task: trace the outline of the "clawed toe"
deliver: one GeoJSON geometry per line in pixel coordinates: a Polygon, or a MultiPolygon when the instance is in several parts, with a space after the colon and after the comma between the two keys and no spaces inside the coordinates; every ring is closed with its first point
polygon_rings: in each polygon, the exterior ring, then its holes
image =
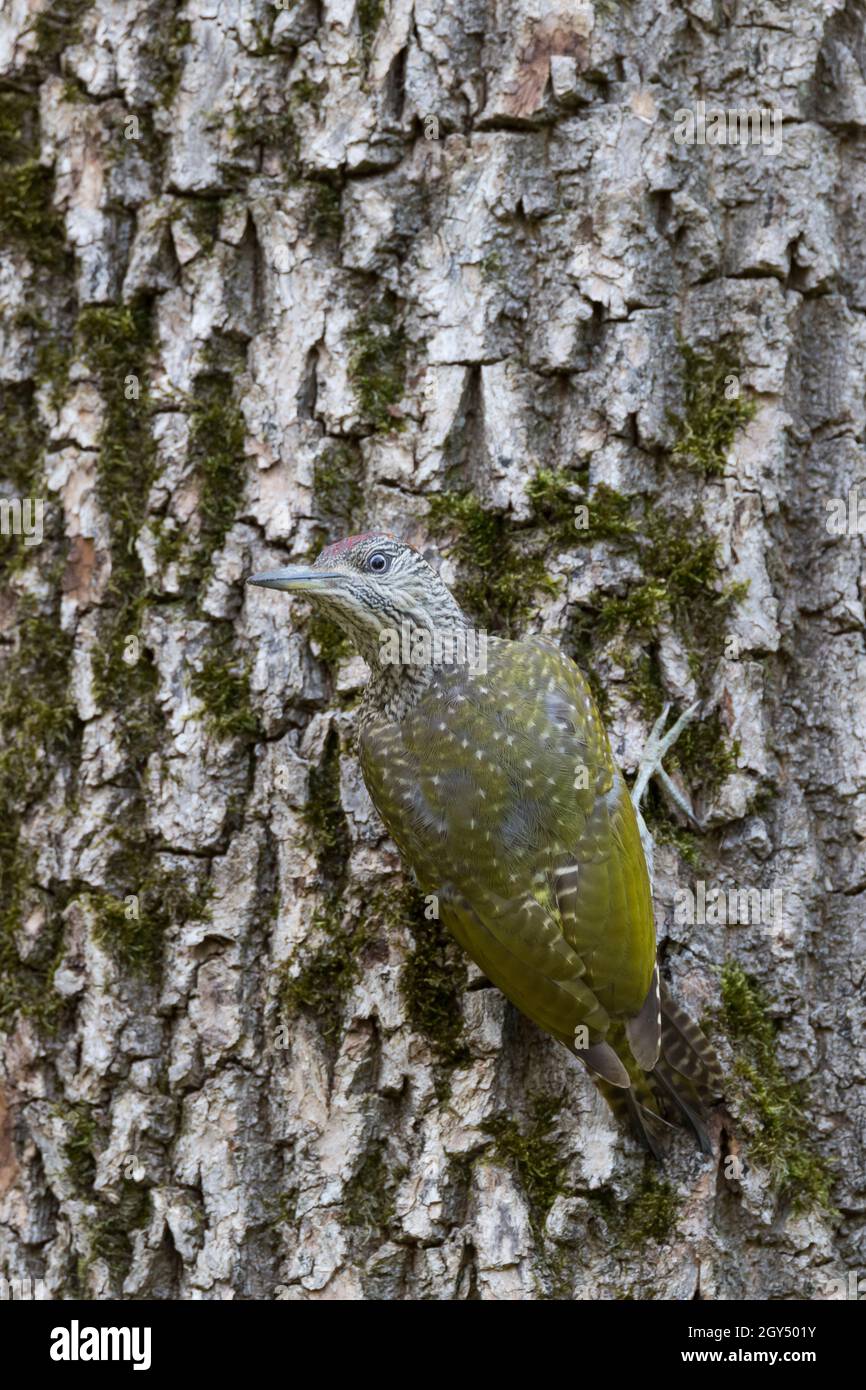
{"type": "Polygon", "coordinates": [[[691,805],[687,795],[675,785],[663,767],[663,759],[677,741],[685,728],[696,716],[700,707],[700,702],[696,701],[681,714],[666,733],[665,728],[671,709],[671,702],[666,702],[662,712],[652,729],[642,755],[632,792],[633,805],[638,811],[650,779],[655,777],[668,800],[678,809],[692,828],[699,831],[703,828],[691,805]]]}

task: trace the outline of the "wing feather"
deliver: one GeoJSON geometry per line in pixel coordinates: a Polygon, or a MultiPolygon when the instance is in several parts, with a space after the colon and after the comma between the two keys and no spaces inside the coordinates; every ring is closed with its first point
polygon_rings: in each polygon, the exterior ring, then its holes
{"type": "MultiPolygon", "coordinates": [[[[604,1041],[611,1019],[639,1015],[650,988],[655,960],[655,940],[648,877],[635,814],[587,684],[574,663],[549,642],[534,638],[519,642],[490,641],[487,674],[448,671],[401,721],[374,724],[361,735],[360,750],[365,779],[378,810],[425,891],[439,895],[441,920],[489,977],[521,1010],[573,1050],[576,1027],[588,1028],[590,1048],[604,1041]]],[[[599,1073],[621,1085],[620,1063],[596,1052],[599,1073]]]]}

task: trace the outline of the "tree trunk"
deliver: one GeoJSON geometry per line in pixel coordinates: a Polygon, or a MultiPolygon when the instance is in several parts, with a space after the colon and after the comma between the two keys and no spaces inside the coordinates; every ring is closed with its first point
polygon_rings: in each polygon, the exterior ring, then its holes
{"type": "Polygon", "coordinates": [[[866,275],[866,12],[861,0],[704,0],[589,3],[264,0],[6,0],[0,20],[0,284],[3,424],[2,679],[0,1273],[50,1297],[363,1299],[842,1298],[866,1263],[866,1079],[863,990],[866,775],[863,553],[854,488],[863,478],[866,275]],[[665,974],[676,997],[712,1031],[731,1082],[712,1126],[720,1157],[706,1161],[680,1136],[662,1170],[646,1159],[578,1067],[467,965],[410,885],[363,789],[353,745],[353,711],[365,672],[332,629],[286,595],[244,588],[249,573],[311,556],[324,541],[364,528],[389,529],[442,557],[444,576],[483,628],[554,635],[593,678],[616,754],[629,774],[664,700],[702,708],[668,765],[703,820],[699,835],[654,791],[655,908],[665,974]]]}

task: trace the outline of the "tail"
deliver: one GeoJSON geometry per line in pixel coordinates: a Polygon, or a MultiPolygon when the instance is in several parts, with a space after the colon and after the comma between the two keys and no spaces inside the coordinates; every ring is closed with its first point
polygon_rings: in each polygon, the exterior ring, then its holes
{"type": "Polygon", "coordinates": [[[723,1095],[724,1081],[715,1051],[695,1022],[672,998],[665,984],[660,982],[660,1047],[655,1066],[645,1071],[632,1062],[624,1034],[625,1047],[615,1049],[628,1060],[626,1067],[632,1084],[627,1088],[613,1085],[597,1076],[593,1078],[616,1113],[627,1112],[640,1143],[659,1160],[663,1159],[664,1143],[674,1129],[684,1126],[691,1130],[701,1151],[711,1156],[712,1148],[706,1126],[709,1110],[723,1095]]]}

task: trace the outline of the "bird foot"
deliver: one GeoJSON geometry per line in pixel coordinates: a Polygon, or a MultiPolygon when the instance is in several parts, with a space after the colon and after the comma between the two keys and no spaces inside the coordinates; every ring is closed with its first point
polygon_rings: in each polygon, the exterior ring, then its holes
{"type": "Polygon", "coordinates": [[[687,794],[675,785],[662,765],[665,756],[677,741],[684,729],[696,716],[701,702],[695,702],[682,713],[666,733],[665,728],[672,705],[667,701],[659,718],[654,725],[644,748],[631,794],[635,809],[639,812],[641,802],[650,779],[655,777],[668,800],[678,809],[692,828],[701,832],[703,827],[692,807],[687,794]]]}

